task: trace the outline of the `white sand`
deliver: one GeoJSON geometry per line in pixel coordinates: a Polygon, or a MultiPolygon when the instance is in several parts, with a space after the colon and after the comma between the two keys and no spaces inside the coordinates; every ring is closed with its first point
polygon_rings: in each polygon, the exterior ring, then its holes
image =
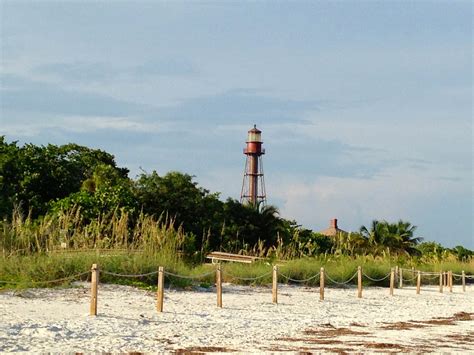
{"type": "Polygon", "coordinates": [[[464,294],[459,285],[451,292],[438,293],[436,288],[424,288],[419,296],[413,288],[396,289],[392,298],[386,288],[366,288],[362,299],[356,298],[356,289],[326,289],[325,301],[319,302],[319,289],[293,286],[279,285],[279,305],[271,304],[271,288],[224,285],[223,309],[217,308],[215,290],[165,290],[164,313],[156,313],[155,294],[130,287],[113,285],[100,285],[99,292],[98,317],[89,316],[89,284],[79,282],[76,288],[62,289],[32,289],[16,293],[11,291],[0,293],[0,352],[26,351],[31,352],[170,352],[180,349],[217,351],[232,350],[242,352],[298,351],[373,352],[408,351],[474,353],[474,286],[468,286],[464,294]],[[438,319],[432,324],[410,322],[409,329],[383,329],[393,323],[415,321],[429,321],[437,317],[450,317],[459,312],[471,313],[471,320],[438,319]],[[346,334],[338,328],[345,328],[358,333],[346,334]],[[304,331],[313,330],[312,334],[304,331]]]}

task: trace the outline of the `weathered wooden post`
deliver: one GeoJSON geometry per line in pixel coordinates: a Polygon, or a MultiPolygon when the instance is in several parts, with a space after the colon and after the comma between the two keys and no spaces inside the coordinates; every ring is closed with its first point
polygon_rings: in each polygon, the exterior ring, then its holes
{"type": "Polygon", "coordinates": [[[403,270],[401,267],[399,270],[399,287],[400,289],[403,288],[403,270]]]}
{"type": "Polygon", "coordinates": [[[390,279],[390,295],[393,296],[394,294],[395,275],[395,271],[394,268],[391,268],[390,279]]]}
{"type": "Polygon", "coordinates": [[[466,271],[462,270],[462,289],[464,293],[466,290],[465,272],[466,271]]]}
{"type": "Polygon", "coordinates": [[[445,271],[444,274],[444,286],[447,287],[448,287],[448,272],[445,271]]]}
{"type": "Polygon", "coordinates": [[[218,265],[217,263],[216,274],[216,279],[217,299],[217,307],[223,308],[222,307],[222,282],[221,267],[220,262],[218,265]]]}
{"type": "Polygon", "coordinates": [[[91,294],[90,311],[90,315],[92,315],[96,316],[97,314],[98,289],[99,277],[99,270],[97,264],[93,264],[91,270],[91,294]]]}
{"type": "Polygon", "coordinates": [[[361,266],[358,266],[357,274],[358,278],[358,298],[362,298],[362,270],[361,266]]]}
{"type": "Polygon", "coordinates": [[[418,271],[417,275],[417,279],[416,294],[420,294],[421,282],[421,271],[418,271]]]}
{"type": "Polygon", "coordinates": [[[320,299],[321,301],[324,300],[324,292],[325,282],[324,267],[321,267],[320,272],[320,299]]]}
{"type": "Polygon", "coordinates": [[[159,312],[163,312],[164,289],[164,270],[162,266],[159,267],[158,276],[157,295],[157,311],[159,312]]]}
{"type": "Polygon", "coordinates": [[[396,265],[395,270],[395,278],[394,283],[395,287],[394,285],[395,288],[397,284],[398,286],[399,272],[399,267],[400,266],[396,265]]]}
{"type": "Polygon", "coordinates": [[[442,293],[443,293],[443,273],[444,272],[440,271],[439,276],[439,292],[442,293]]]}
{"type": "Polygon", "coordinates": [[[450,292],[452,293],[453,291],[453,276],[452,271],[449,271],[448,274],[449,291],[450,292]]]}
{"type": "Polygon", "coordinates": [[[272,302],[276,304],[278,303],[277,286],[278,288],[278,266],[274,265],[273,267],[272,282],[272,302]]]}

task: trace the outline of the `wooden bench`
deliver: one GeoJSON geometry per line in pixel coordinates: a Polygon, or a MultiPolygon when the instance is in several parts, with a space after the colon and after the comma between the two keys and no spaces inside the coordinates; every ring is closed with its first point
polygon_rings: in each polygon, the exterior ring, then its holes
{"type": "Polygon", "coordinates": [[[245,263],[252,263],[257,260],[261,259],[263,259],[258,257],[252,256],[248,256],[236,254],[220,252],[212,252],[206,256],[207,259],[211,259],[212,263],[214,264],[218,262],[219,261],[229,261],[245,263]]]}

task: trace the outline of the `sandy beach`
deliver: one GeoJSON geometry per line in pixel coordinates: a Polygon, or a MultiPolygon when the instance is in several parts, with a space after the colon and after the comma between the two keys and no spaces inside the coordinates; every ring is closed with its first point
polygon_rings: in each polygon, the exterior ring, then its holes
{"type": "Polygon", "coordinates": [[[164,313],[156,313],[156,293],[125,286],[113,285],[99,285],[98,316],[89,316],[89,283],[75,283],[74,287],[59,289],[31,289],[19,291],[5,291],[0,294],[0,352],[228,352],[321,352],[328,351],[340,353],[351,352],[474,352],[474,286],[468,285],[464,294],[458,285],[452,292],[439,293],[436,287],[424,287],[418,296],[413,288],[396,289],[393,298],[386,288],[364,288],[363,299],[358,299],[354,288],[341,289],[327,288],[324,301],[319,301],[319,289],[297,286],[279,285],[279,301],[277,305],[271,303],[271,288],[224,284],[223,309],[217,308],[215,289],[165,290],[164,313]]]}

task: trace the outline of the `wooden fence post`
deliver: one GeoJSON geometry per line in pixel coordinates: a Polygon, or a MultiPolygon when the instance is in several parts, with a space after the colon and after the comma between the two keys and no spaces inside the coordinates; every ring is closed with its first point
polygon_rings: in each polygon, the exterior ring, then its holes
{"type": "Polygon", "coordinates": [[[362,298],[362,270],[361,266],[358,266],[357,274],[358,276],[358,298],[362,298]]]}
{"type": "Polygon", "coordinates": [[[421,282],[421,271],[418,271],[417,275],[417,279],[416,294],[420,294],[421,282]]]}
{"type": "Polygon", "coordinates": [[[399,268],[398,264],[395,268],[395,274],[394,287],[397,287],[398,283],[399,275],[399,268]]]}
{"type": "Polygon", "coordinates": [[[217,307],[223,308],[222,307],[222,284],[221,265],[219,264],[217,264],[216,273],[216,278],[217,298],[217,307]]]}
{"type": "Polygon", "coordinates": [[[157,311],[159,312],[163,312],[164,289],[164,270],[162,266],[159,267],[158,276],[157,295],[157,311]]]}
{"type": "Polygon", "coordinates": [[[394,268],[391,268],[390,279],[390,295],[393,296],[394,294],[395,275],[395,271],[394,268]]]}
{"type": "Polygon", "coordinates": [[[97,264],[93,264],[91,270],[91,294],[90,311],[90,315],[92,315],[96,316],[97,314],[97,304],[99,276],[99,272],[97,264]]]}
{"type": "Polygon", "coordinates": [[[403,270],[401,267],[399,270],[399,287],[400,289],[403,288],[403,270]]]}
{"type": "Polygon", "coordinates": [[[448,274],[449,291],[450,292],[452,293],[453,291],[453,276],[452,271],[449,271],[448,274]]]}
{"type": "Polygon", "coordinates": [[[466,271],[462,270],[462,289],[464,293],[466,290],[465,272],[466,271]]]}
{"type": "Polygon", "coordinates": [[[325,280],[324,267],[321,267],[320,272],[320,299],[321,301],[324,300],[324,294],[325,280]]]}
{"type": "Polygon", "coordinates": [[[447,287],[448,287],[448,273],[446,272],[444,272],[444,286],[447,287]]]}
{"type": "Polygon", "coordinates": [[[439,276],[439,292],[442,293],[443,293],[443,273],[444,272],[440,271],[439,276]]]}
{"type": "Polygon", "coordinates": [[[272,302],[275,304],[279,303],[278,302],[278,296],[277,292],[278,284],[278,266],[276,265],[273,266],[272,283],[272,302]]]}

